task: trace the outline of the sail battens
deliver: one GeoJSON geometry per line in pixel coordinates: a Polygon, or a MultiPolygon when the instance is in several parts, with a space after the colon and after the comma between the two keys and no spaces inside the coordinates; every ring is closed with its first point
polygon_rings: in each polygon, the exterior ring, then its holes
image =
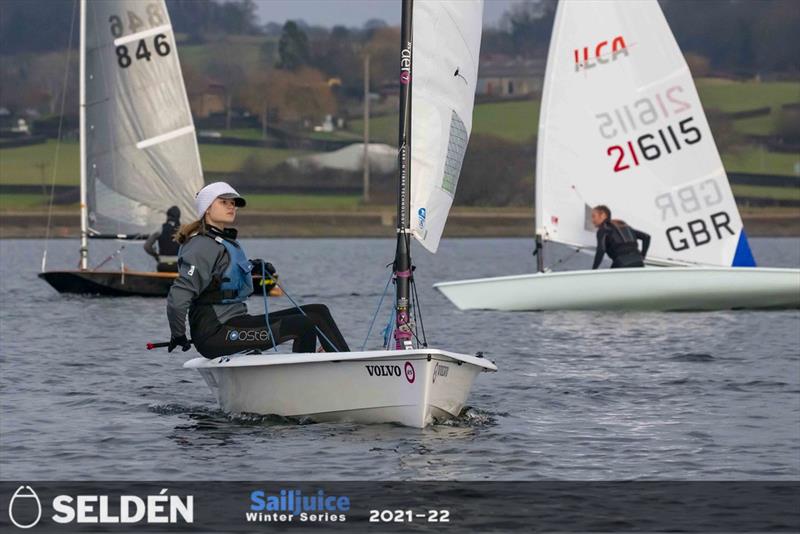
{"type": "Polygon", "coordinates": [[[114,46],[120,46],[135,41],[159,34],[164,34],[172,31],[172,26],[169,24],[165,24],[160,26],[125,36],[114,39],[114,46]]]}
{"type": "Polygon", "coordinates": [[[184,135],[194,132],[195,129],[193,125],[189,125],[145,140],[141,141],[136,144],[136,147],[140,149],[144,149],[149,147],[175,138],[184,135]]]}

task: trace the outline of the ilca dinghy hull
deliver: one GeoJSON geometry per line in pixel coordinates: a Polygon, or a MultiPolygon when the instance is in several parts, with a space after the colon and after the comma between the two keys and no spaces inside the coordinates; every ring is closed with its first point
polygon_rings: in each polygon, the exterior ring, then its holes
{"type": "Polygon", "coordinates": [[[461,310],[481,309],[507,311],[564,310],[632,310],[669,311],[800,308],[800,269],[699,267],[671,268],[648,268],[555,272],[438,283],[434,286],[461,310]]]}
{"type": "Polygon", "coordinates": [[[496,365],[483,358],[433,349],[304,354],[288,353],[232,356],[212,359],[196,358],[185,363],[184,367],[196,369],[216,395],[222,410],[231,413],[248,413],[310,419],[316,422],[395,423],[406,426],[422,428],[434,422],[458,416],[463,408],[475,378],[482,371],[496,371],[496,365]]]}

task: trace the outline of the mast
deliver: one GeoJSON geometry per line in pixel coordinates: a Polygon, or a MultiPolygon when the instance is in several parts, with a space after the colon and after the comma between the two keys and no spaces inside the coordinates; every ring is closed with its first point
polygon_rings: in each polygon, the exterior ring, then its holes
{"type": "Polygon", "coordinates": [[[370,193],[369,189],[370,183],[370,173],[369,150],[370,134],[369,130],[370,110],[369,93],[370,79],[370,55],[366,54],[364,60],[364,93],[363,116],[364,125],[363,130],[364,143],[363,166],[363,202],[369,202],[370,193]]]}
{"type": "MultiPolygon", "coordinates": [[[[544,238],[545,234],[544,223],[544,167],[543,163],[544,153],[545,132],[543,124],[546,111],[544,107],[548,101],[544,97],[549,94],[547,87],[547,77],[543,89],[542,105],[540,111],[540,115],[537,140],[537,150],[535,176],[534,201],[535,229],[535,248],[533,253],[536,258],[537,273],[544,273],[544,238]]],[[[553,47],[551,43],[551,51],[553,47]]]]}
{"type": "Polygon", "coordinates": [[[79,123],[80,149],[80,212],[81,226],[80,249],[80,269],[85,271],[88,267],[88,217],[87,194],[86,159],[86,89],[85,85],[86,55],[86,0],[80,0],[80,32],[79,55],[79,123]]]}
{"type": "Polygon", "coordinates": [[[411,141],[412,52],[412,26],[413,0],[403,0],[402,8],[400,66],[400,108],[398,150],[399,165],[397,227],[397,242],[394,266],[394,274],[396,285],[396,319],[394,336],[396,349],[412,349],[412,326],[410,322],[410,281],[411,277],[410,242],[410,212],[411,141]]]}

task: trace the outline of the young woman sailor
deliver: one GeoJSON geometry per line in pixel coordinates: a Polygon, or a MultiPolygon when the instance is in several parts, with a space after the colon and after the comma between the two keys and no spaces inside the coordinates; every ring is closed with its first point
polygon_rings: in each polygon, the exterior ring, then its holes
{"type": "Polygon", "coordinates": [[[249,260],[241,246],[236,240],[237,230],[226,226],[234,222],[237,208],[244,207],[246,202],[228,183],[216,182],[206,186],[198,193],[195,203],[200,220],[180,228],[176,239],[181,245],[178,261],[179,275],[171,287],[167,301],[167,313],[171,335],[169,352],[180,346],[186,352],[191,346],[186,337],[185,323],[188,311],[192,342],[200,353],[208,359],[244,351],[273,348],[272,336],[278,344],[293,340],[293,352],[315,352],[318,337],[322,350],[329,352],[350,350],[326,306],[319,304],[302,306],[303,313],[296,309],[288,309],[268,314],[272,335],[271,337],[264,315],[248,315],[245,301],[253,291],[251,270],[259,274],[263,266],[268,273],[275,274],[273,264],[258,260],[249,260]]]}
{"type": "Polygon", "coordinates": [[[611,268],[621,268],[644,267],[644,259],[647,253],[651,239],[649,234],[642,232],[631,227],[621,220],[611,220],[611,210],[606,205],[598,205],[593,208],[591,214],[592,223],[597,229],[597,247],[592,269],[598,269],[606,253],[612,260],[611,268]],[[642,247],[640,252],[637,240],[642,240],[642,247]]]}

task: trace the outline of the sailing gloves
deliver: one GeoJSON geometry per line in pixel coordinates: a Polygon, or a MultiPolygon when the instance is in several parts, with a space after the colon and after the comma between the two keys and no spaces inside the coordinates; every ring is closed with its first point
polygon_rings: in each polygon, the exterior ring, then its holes
{"type": "Polygon", "coordinates": [[[191,348],[191,344],[188,340],[185,335],[180,335],[182,336],[172,337],[170,340],[168,347],[168,352],[172,352],[176,347],[181,346],[183,353],[187,351],[191,348]]]}
{"type": "Polygon", "coordinates": [[[274,277],[276,273],[276,269],[272,264],[261,259],[251,259],[250,261],[253,266],[253,272],[256,274],[262,274],[262,265],[267,273],[271,276],[274,277]]]}

